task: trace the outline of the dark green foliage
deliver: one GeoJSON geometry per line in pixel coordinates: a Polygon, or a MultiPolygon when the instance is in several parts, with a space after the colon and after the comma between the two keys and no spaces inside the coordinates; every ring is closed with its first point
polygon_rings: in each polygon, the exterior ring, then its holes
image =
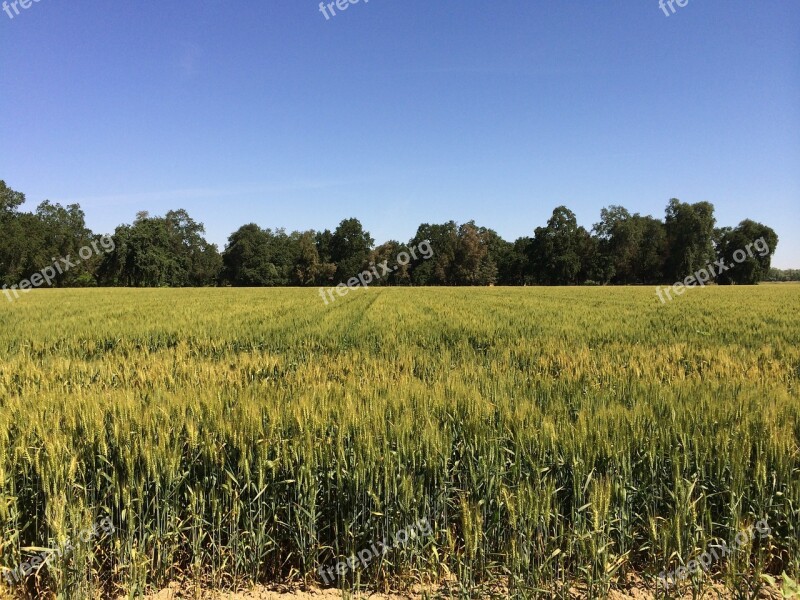
{"type": "Polygon", "coordinates": [[[787,269],[783,270],[775,268],[771,268],[766,278],[767,281],[775,282],[779,282],[800,281],[800,269],[787,269]]]}
{"type": "MultiPolygon", "coordinates": [[[[719,259],[732,266],[713,281],[722,284],[753,284],[766,279],[777,281],[791,279],[790,275],[770,273],[770,260],[779,239],[773,229],[747,219],[734,228],[715,229],[714,206],[707,202],[690,204],[671,199],[663,221],[613,205],[602,209],[600,221],[590,232],[578,224],[575,214],[565,206],[556,207],[546,225],[535,229],[532,237],[522,237],[511,243],[502,239],[495,231],[474,223],[421,224],[408,245],[392,240],[376,247],[374,240],[357,218],[343,219],[335,230],[287,232],[282,229],[263,229],[253,222],[232,233],[223,253],[204,239],[205,228],[182,209],[167,212],[162,218],[140,212],[132,224],[119,225],[113,235],[114,249],[93,255],[57,277],[52,285],[74,287],[95,285],[152,287],[163,286],[177,287],[223,285],[264,287],[283,286],[336,286],[386,261],[394,270],[373,280],[372,285],[467,286],[506,285],[661,284],[679,281],[719,259]],[[428,240],[434,255],[397,265],[397,256],[428,240]],[[753,244],[762,239],[770,251],[762,253],[753,244]],[[737,251],[746,251],[752,249],[742,261],[734,261],[737,251]]],[[[58,257],[77,256],[79,249],[102,239],[87,228],[80,205],[63,206],[44,200],[33,213],[18,212],[26,197],[0,181],[0,284],[13,285],[52,264],[58,257]]]]}
{"type": "Polygon", "coordinates": [[[778,242],[778,236],[771,228],[751,220],[744,220],[735,228],[724,228],[718,232],[718,254],[730,268],[719,275],[718,280],[720,284],[740,284],[754,285],[768,276],[770,269],[770,261],[778,242]]]}
{"type": "Polygon", "coordinates": [[[369,254],[374,244],[374,240],[363,228],[358,218],[344,219],[339,225],[331,237],[329,246],[331,262],[337,265],[333,283],[342,283],[362,272],[367,266],[369,254]]]}
{"type": "Polygon", "coordinates": [[[587,233],[584,228],[578,226],[575,214],[564,206],[559,206],[554,211],[546,226],[536,228],[533,242],[530,247],[531,252],[530,261],[533,268],[533,278],[535,282],[545,285],[567,285],[581,283],[580,276],[584,268],[588,246],[586,242],[587,233]]]}
{"type": "Polygon", "coordinates": [[[667,207],[665,221],[668,249],[665,274],[669,280],[678,281],[713,262],[715,257],[713,241],[715,219],[713,215],[714,209],[710,203],[702,202],[694,204],[682,203],[676,199],[671,199],[667,207]]]}
{"type": "Polygon", "coordinates": [[[97,270],[99,282],[108,285],[144,286],[148,287],[163,286],[175,287],[212,285],[216,283],[221,266],[221,260],[215,245],[210,244],[203,238],[204,226],[194,221],[184,209],[170,211],[163,217],[151,217],[145,212],[140,212],[132,225],[120,225],[113,235],[114,249],[105,255],[97,270]]]}

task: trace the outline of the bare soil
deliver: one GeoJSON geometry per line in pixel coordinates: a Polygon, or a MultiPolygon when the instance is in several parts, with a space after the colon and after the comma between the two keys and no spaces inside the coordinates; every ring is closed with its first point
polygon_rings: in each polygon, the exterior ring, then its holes
{"type": "MultiPolygon", "coordinates": [[[[229,593],[206,591],[197,596],[193,591],[183,590],[176,585],[149,597],[148,600],[314,600],[340,600],[344,598],[378,600],[421,600],[426,597],[421,589],[405,593],[365,593],[346,596],[339,589],[328,589],[308,588],[298,589],[257,587],[247,592],[233,592],[229,593]]],[[[655,600],[656,597],[652,591],[633,587],[625,592],[613,591],[608,595],[609,600],[655,600]]],[[[718,600],[729,600],[735,597],[720,586],[715,586],[706,591],[704,595],[697,597],[718,600]]],[[[428,591],[427,598],[454,598],[458,596],[449,594],[443,589],[428,591]]],[[[781,596],[777,590],[764,590],[759,599],[779,600],[781,596]]],[[[570,595],[575,600],[587,597],[579,590],[571,590],[570,595]]],[[[694,597],[688,591],[680,600],[688,600],[694,597]]],[[[504,594],[496,592],[493,597],[502,598],[504,594]]]]}
{"type": "MultiPolygon", "coordinates": [[[[193,588],[184,587],[176,583],[157,593],[147,596],[145,600],[340,600],[344,598],[348,600],[413,600],[458,598],[456,591],[445,588],[424,588],[419,586],[408,592],[344,594],[341,590],[282,586],[267,587],[259,586],[247,591],[235,592],[222,592],[210,590],[197,591],[193,588]]],[[[625,591],[611,590],[608,600],[656,600],[654,593],[636,582],[630,582],[625,591]]],[[[703,595],[693,598],[689,590],[681,597],[671,596],[676,600],[732,600],[736,597],[719,584],[707,589],[703,595]]],[[[781,600],[781,593],[774,589],[766,589],[757,597],[762,600],[781,600]]],[[[507,596],[502,590],[495,590],[491,593],[477,594],[474,597],[489,598],[503,598],[507,596]]],[[[588,596],[579,589],[571,589],[569,595],[572,600],[580,600],[588,596]]],[[[15,597],[0,583],[0,600],[11,600],[15,597]]],[[[128,600],[124,596],[115,600],[128,600]]]]}

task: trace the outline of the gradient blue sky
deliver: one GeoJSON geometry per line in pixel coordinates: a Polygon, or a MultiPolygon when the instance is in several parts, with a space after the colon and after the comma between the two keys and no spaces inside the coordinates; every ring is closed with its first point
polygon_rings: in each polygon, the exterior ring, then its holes
{"type": "Polygon", "coordinates": [[[94,231],[108,233],[143,209],[159,215],[172,208],[186,208],[221,248],[231,231],[248,222],[289,229],[334,228],[341,219],[356,215],[377,240],[410,239],[419,223],[475,220],[512,240],[545,223],[555,205],[567,204],[587,229],[598,220],[601,207],[620,203],[632,211],[661,217],[669,198],[713,202],[719,225],[734,225],[746,217],[771,225],[781,238],[774,266],[800,266],[800,1],[694,0],[667,18],[654,0],[578,1],[370,0],[326,21],[314,0],[222,1],[41,0],[11,20],[0,11],[0,178],[28,196],[27,210],[43,199],[81,204],[94,231]]]}

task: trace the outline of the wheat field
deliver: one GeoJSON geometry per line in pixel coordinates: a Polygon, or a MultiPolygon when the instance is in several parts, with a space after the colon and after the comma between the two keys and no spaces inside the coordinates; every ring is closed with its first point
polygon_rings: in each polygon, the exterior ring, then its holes
{"type": "Polygon", "coordinates": [[[8,571],[107,516],[115,528],[52,560],[12,589],[17,596],[70,598],[135,597],[177,581],[219,590],[270,582],[324,583],[320,572],[424,518],[432,530],[337,577],[330,584],[348,590],[449,582],[464,596],[498,588],[515,597],[562,597],[577,587],[587,597],[602,597],[632,577],[655,590],[658,573],[677,567],[765,518],[772,532],[686,580],[684,587],[700,591],[714,578],[745,597],[757,589],[763,573],[798,573],[800,522],[800,285],[700,288],[662,305],[651,288],[375,288],[352,293],[327,307],[311,289],[152,289],[38,290],[13,303],[0,303],[0,566],[8,571]]]}

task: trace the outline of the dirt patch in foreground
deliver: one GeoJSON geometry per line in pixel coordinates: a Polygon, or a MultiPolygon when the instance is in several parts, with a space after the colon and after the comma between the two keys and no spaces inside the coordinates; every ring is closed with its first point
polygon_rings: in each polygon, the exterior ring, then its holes
{"type": "MultiPolygon", "coordinates": [[[[427,597],[423,588],[407,593],[363,593],[345,596],[343,592],[337,589],[270,587],[256,587],[251,590],[242,592],[218,592],[206,590],[196,595],[194,590],[174,584],[159,592],[148,596],[144,600],[340,600],[344,598],[370,600],[400,600],[447,599],[459,597],[455,590],[451,592],[444,588],[427,590],[427,597]]],[[[655,595],[651,591],[634,586],[625,591],[611,591],[608,600],[656,600],[655,595]]],[[[734,596],[720,586],[714,586],[696,599],[733,600],[734,596]]],[[[765,590],[757,597],[761,600],[781,600],[782,596],[776,589],[765,590]]],[[[474,597],[487,598],[503,598],[508,596],[498,590],[493,593],[475,594],[474,597]]],[[[16,597],[10,594],[0,584],[0,600],[11,600],[16,597]]],[[[580,600],[587,596],[578,590],[571,590],[570,597],[574,600],[580,600]]],[[[681,596],[679,600],[692,600],[691,593],[681,596]]],[[[127,596],[121,596],[116,600],[127,600],[127,596]]]]}
{"type": "MultiPolygon", "coordinates": [[[[205,591],[200,596],[201,600],[340,600],[345,597],[342,591],[335,589],[306,588],[302,589],[274,588],[257,587],[247,592],[221,592],[205,591]]],[[[379,593],[365,593],[348,596],[347,598],[377,600],[416,600],[426,598],[458,598],[456,593],[449,594],[446,590],[428,590],[426,597],[423,589],[411,592],[387,594],[379,593]]],[[[187,600],[196,598],[194,593],[175,585],[147,598],[147,600],[187,600]]],[[[634,588],[626,592],[613,591],[608,595],[609,600],[653,600],[657,597],[649,590],[634,588]]],[[[708,589],[704,595],[699,597],[717,600],[725,600],[734,599],[733,595],[722,587],[717,586],[708,589]]],[[[777,590],[765,590],[758,597],[762,599],[777,600],[782,597],[777,590]]],[[[569,594],[576,600],[587,597],[578,590],[574,590],[569,594]]],[[[504,594],[498,592],[484,596],[502,598],[504,594]]],[[[681,599],[691,599],[692,595],[688,592],[681,599]]]]}

